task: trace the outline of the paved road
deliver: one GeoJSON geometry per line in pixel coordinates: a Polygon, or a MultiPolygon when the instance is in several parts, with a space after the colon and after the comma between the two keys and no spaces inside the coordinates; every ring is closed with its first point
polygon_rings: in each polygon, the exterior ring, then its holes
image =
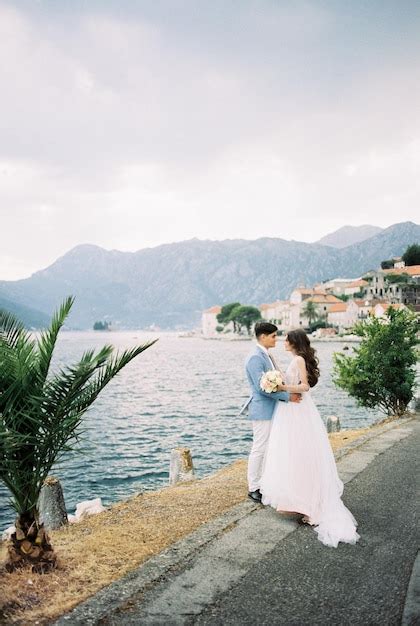
{"type": "Polygon", "coordinates": [[[345,501],[356,517],[362,539],[356,547],[340,544],[338,549],[328,549],[318,542],[310,528],[303,527],[288,535],[268,554],[263,555],[240,581],[187,623],[201,626],[238,624],[361,625],[400,625],[408,583],[419,544],[419,535],[416,523],[416,488],[419,472],[420,429],[417,421],[414,434],[402,440],[374,459],[367,468],[346,485],[345,501]]]}

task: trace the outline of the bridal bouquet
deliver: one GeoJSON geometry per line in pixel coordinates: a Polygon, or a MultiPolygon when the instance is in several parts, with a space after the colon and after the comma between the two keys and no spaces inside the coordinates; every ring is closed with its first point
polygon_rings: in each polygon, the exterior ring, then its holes
{"type": "Polygon", "coordinates": [[[261,378],[260,383],[260,388],[267,393],[271,393],[277,391],[279,385],[284,385],[283,377],[281,372],[277,370],[270,370],[265,372],[261,378]]]}

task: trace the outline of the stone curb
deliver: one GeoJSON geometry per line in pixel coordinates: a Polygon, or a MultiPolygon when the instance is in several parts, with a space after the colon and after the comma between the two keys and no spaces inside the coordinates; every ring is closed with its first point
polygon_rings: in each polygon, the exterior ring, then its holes
{"type": "Polygon", "coordinates": [[[414,563],[405,601],[404,611],[402,617],[401,626],[414,626],[420,623],[420,552],[418,552],[414,563]]]}
{"type": "MultiPolygon", "coordinates": [[[[183,565],[206,545],[229,529],[245,517],[260,509],[260,505],[247,501],[240,503],[167,548],[118,580],[105,587],[54,622],[54,626],[85,626],[97,624],[103,619],[113,613],[127,603],[134,596],[138,597],[150,589],[164,574],[182,564],[183,565]]],[[[412,421],[413,417],[392,421],[352,442],[335,453],[336,461],[341,459],[368,441],[396,427],[404,426],[412,421]]]]}
{"type": "Polygon", "coordinates": [[[368,432],[357,439],[338,450],[334,454],[336,461],[338,461],[370,440],[396,427],[404,426],[410,423],[415,417],[414,413],[411,417],[397,419],[380,426],[372,427],[372,432],[368,432]]]}

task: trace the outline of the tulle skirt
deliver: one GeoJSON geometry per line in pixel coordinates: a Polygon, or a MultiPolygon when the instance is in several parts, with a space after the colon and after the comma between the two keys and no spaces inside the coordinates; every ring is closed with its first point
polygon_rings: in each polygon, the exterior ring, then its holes
{"type": "Polygon", "coordinates": [[[336,547],[341,542],[355,544],[359,538],[356,531],[357,523],[351,512],[346,508],[341,499],[343,484],[338,475],[334,458],[324,423],[309,393],[305,393],[300,403],[278,403],[273,418],[272,426],[266,454],[260,489],[263,497],[262,502],[280,511],[296,512],[306,515],[317,533],[320,541],[327,546],[336,547]]]}

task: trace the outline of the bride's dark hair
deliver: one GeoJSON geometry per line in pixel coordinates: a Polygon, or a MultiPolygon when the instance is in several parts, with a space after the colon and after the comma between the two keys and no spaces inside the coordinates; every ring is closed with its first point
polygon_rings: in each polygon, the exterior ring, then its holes
{"type": "Polygon", "coordinates": [[[309,386],[314,387],[317,383],[320,375],[319,366],[318,368],[319,362],[314,349],[310,346],[310,341],[306,333],[301,329],[296,329],[287,333],[287,339],[296,354],[303,357],[305,361],[307,372],[309,386]]]}

